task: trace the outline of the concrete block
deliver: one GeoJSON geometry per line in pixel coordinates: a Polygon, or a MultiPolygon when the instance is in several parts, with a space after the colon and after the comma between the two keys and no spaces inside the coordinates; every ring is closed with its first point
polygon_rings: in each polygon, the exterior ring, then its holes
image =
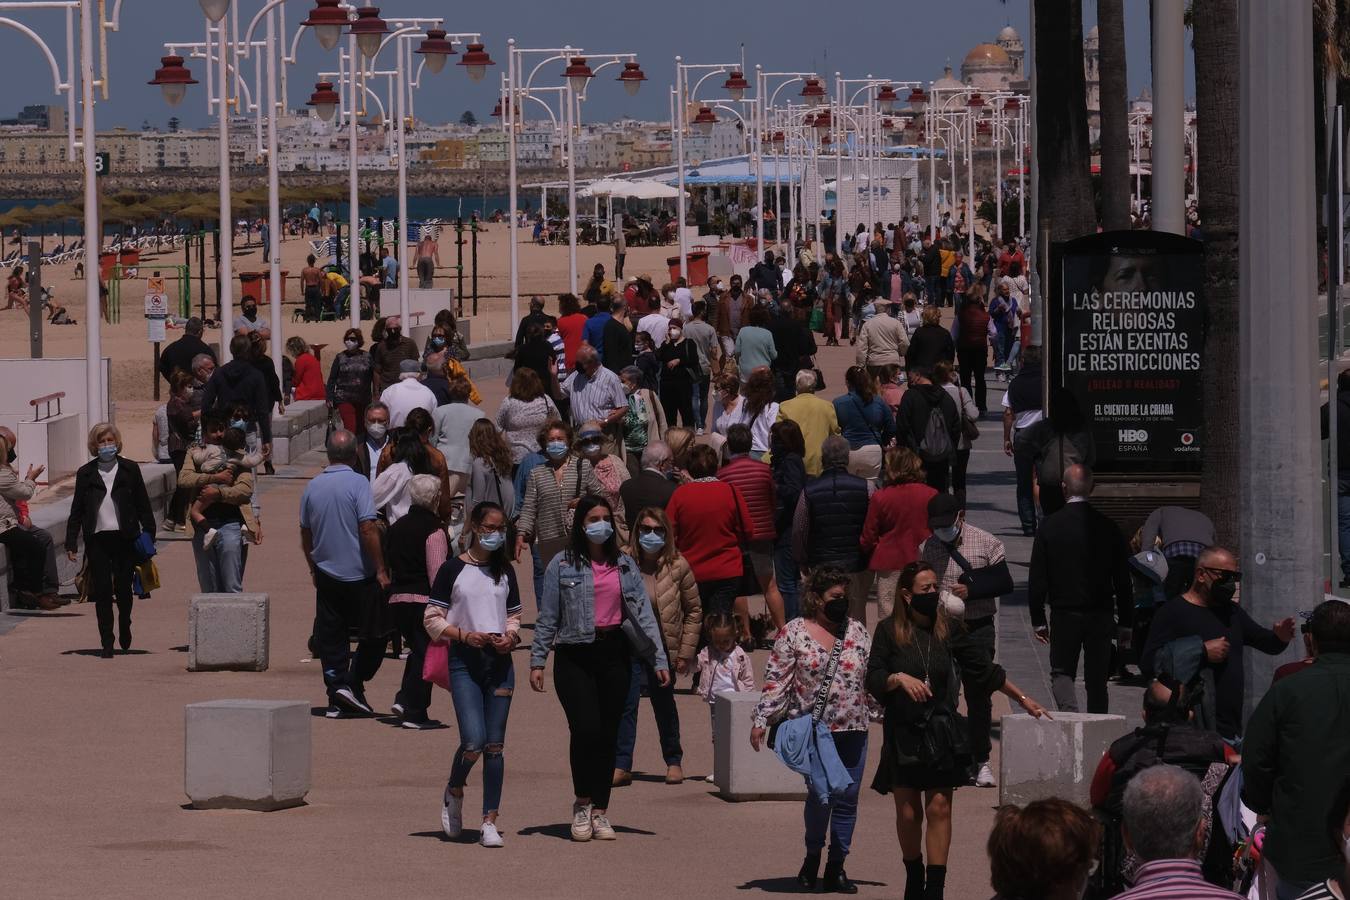
{"type": "Polygon", "coordinates": [[[185,791],[195,809],[228,808],[267,811],[300,805],[311,786],[311,715],[308,701],[238,699],[193,703],[185,706],[185,791]]]}
{"type": "Polygon", "coordinates": [[[268,667],[269,621],[269,595],[256,593],[235,594],[195,594],[190,597],[188,671],[265,671],[268,667]]]}
{"type": "Polygon", "coordinates": [[[1036,719],[1024,714],[1006,715],[1002,717],[1000,803],[1021,805],[1034,800],[1058,796],[1088,807],[1091,780],[1101,758],[1112,742],[1130,730],[1125,716],[1061,712],[1053,712],[1054,720],[1036,719]]]}
{"type": "Polygon", "coordinates": [[[716,725],[714,737],[714,780],[723,798],[735,801],[776,800],[804,800],[807,792],[803,777],[787,768],[767,746],[756,753],[748,741],[754,709],[760,698],[759,692],[725,692],[716,697],[716,725]]]}

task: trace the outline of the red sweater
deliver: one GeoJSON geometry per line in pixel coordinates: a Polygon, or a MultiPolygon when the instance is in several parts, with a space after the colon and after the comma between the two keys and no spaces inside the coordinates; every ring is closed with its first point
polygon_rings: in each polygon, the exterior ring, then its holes
{"type": "Polygon", "coordinates": [[[676,488],[666,508],[677,548],[689,564],[697,581],[702,582],[738,578],[743,574],[741,549],[750,531],[751,515],[744,497],[739,490],[722,481],[687,483],[676,488]]]}
{"type": "Polygon", "coordinates": [[[749,511],[750,539],[757,541],[776,539],[777,535],[774,519],[776,508],[776,491],[770,466],[758,460],[745,456],[731,460],[716,473],[718,479],[736,487],[744,498],[749,511]]]}
{"type": "Polygon", "coordinates": [[[908,483],[885,487],[873,495],[869,503],[860,541],[863,551],[870,555],[869,570],[899,570],[917,559],[919,545],[931,534],[927,518],[928,501],[938,493],[933,488],[921,483],[908,483]]]}
{"type": "Polygon", "coordinates": [[[295,359],[293,380],[295,400],[323,400],[326,396],[326,389],[319,362],[311,353],[305,352],[295,359]]]}

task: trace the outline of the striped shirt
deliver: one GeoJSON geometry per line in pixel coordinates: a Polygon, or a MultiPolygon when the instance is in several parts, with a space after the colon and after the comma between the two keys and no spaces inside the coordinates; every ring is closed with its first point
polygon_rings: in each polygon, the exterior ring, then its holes
{"type": "Polygon", "coordinates": [[[1136,873],[1134,887],[1116,896],[1116,900],[1230,900],[1241,896],[1204,881],[1199,863],[1190,859],[1165,859],[1149,861],[1140,865],[1136,873]]]}
{"type": "Polygon", "coordinates": [[[517,528],[519,533],[530,536],[537,541],[553,541],[565,536],[570,532],[574,512],[568,505],[585,494],[599,494],[604,490],[594,473],[590,462],[570,455],[562,465],[562,479],[558,479],[552,466],[545,464],[532,469],[526,481],[517,528]]]}
{"type": "Polygon", "coordinates": [[[1342,893],[1333,893],[1333,883],[1331,880],[1316,884],[1303,893],[1297,896],[1296,900],[1342,900],[1342,893]]]}

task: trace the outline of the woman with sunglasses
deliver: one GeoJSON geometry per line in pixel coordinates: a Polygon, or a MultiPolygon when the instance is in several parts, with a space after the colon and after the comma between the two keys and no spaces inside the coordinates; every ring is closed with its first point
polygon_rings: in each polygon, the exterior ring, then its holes
{"type": "Polygon", "coordinates": [[[460,739],[443,799],[442,828],[448,838],[461,836],[464,789],[469,773],[480,754],[483,758],[484,780],[480,844],[486,848],[504,845],[496,824],[504,776],[504,737],[515,681],[511,653],[519,643],[521,603],[515,574],[508,554],[510,526],[505,513],[500,505],[485,500],[473,508],[468,521],[469,549],[440,566],[430,590],[423,623],[431,640],[449,643],[449,679],[460,739]]]}
{"type": "Polygon", "coordinates": [[[682,753],[678,713],[674,693],[674,676],[690,673],[698,646],[702,615],[699,593],[691,568],[675,547],[664,511],[656,507],[646,507],[637,515],[627,550],[637,563],[663,638],[666,657],[675,665],[669,684],[661,686],[649,666],[636,657],[633,662],[633,677],[619,730],[613,784],[617,787],[631,785],[639,699],[642,685],[646,685],[657,727],[663,756],[667,769],[664,781],[669,785],[683,782],[682,753]]]}
{"type": "Polygon", "coordinates": [[[662,636],[636,562],[619,548],[615,533],[613,510],[601,496],[585,495],[577,505],[567,548],[547,565],[531,651],[530,685],[537,692],[544,692],[544,667],[550,652],[556,651],[553,680],[570,730],[569,760],[575,797],[570,837],[575,841],[614,840],[617,836],[607,817],[619,726],[632,681],[632,657],[636,654],[653,670],[658,687],[668,688],[671,678],[662,636]]]}

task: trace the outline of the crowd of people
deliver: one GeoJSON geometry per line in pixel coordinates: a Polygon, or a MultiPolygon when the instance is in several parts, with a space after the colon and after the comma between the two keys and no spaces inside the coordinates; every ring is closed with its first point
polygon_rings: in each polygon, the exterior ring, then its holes
{"type": "MultiPolygon", "coordinates": [[[[1035,717],[1051,715],[994,661],[997,605],[1016,589],[1001,540],[969,519],[965,470],[984,423],[989,358],[1011,378],[1003,399],[1003,451],[1014,460],[1020,527],[1034,539],[1027,590],[1035,638],[1048,644],[1055,707],[1074,712],[1080,658],[1089,713],[1108,711],[1107,679],[1133,645],[1144,688],[1144,727],[1111,746],[1093,782],[1093,814],[1060,800],[1001,810],[988,846],[998,897],[1235,896],[1234,848],[1254,844],[1223,798],[1263,816],[1280,898],[1343,896],[1342,843],[1328,849],[1325,823],[1346,821],[1350,679],[1350,606],[1329,600],[1308,617],[1308,658],[1269,691],[1244,731],[1245,652],[1280,653],[1294,636],[1294,619],[1259,625],[1236,602],[1242,572],[1202,515],[1170,506],[1154,514],[1131,542],[1092,502],[1095,453],[1085,415],[1063,390],[1044,408],[1038,355],[1019,346],[1027,292],[1019,247],[985,248],[971,266],[945,236],[934,242],[909,222],[850,234],[846,257],[766,257],[745,276],[711,277],[698,293],[681,279],[658,288],[642,273],[615,284],[598,265],[582,296],[533,297],[515,336],[507,396],[489,412],[463,363],[469,352],[448,310],[419,347],[394,315],[347,331],[324,376],[317,352],[294,337],[279,379],[255,305],[244,303],[222,364],[193,319],[162,359],[171,394],[156,432],[157,450],[179,470],[167,527],[189,530],[202,592],[242,591],[248,546],[264,539],[255,478],[270,471],[271,413],[291,400],[325,400],[331,412],[327,467],[307,485],[300,507],[301,545],[317,594],[311,651],[321,661],[330,718],[366,717],[387,706],[405,729],[432,729],[433,684],[450,692],[459,738],[441,808],[445,835],[464,834],[464,786],[482,760],[481,845],[500,848],[507,729],[526,602],[513,563],[530,557],[534,604],[528,683],[544,691],[547,669],[568,724],[572,840],[614,840],[612,789],[632,783],[640,697],[650,699],[668,785],[685,780],[676,681],[688,677],[716,723],[719,693],[760,690],[749,740],[807,776],[801,887],[855,893],[846,870],[872,723],[879,721],[882,745],[871,788],[893,798],[907,900],[944,897],[957,788],[996,786],[990,759],[994,693],[1035,717]],[[398,692],[387,705],[366,696],[392,638],[407,650],[398,692]],[[830,400],[817,353],[847,338],[855,358],[830,400]],[[756,646],[772,648],[760,680],[750,660],[756,646]],[[750,616],[750,597],[763,595],[765,617],[750,616]]],[[[110,424],[92,430],[64,545],[73,557],[82,534],[104,656],[131,648],[131,578],[155,529],[143,483],[110,424]]],[[[33,480],[0,466],[0,542],[35,552],[15,573],[28,603],[58,605],[38,559],[54,550],[23,523],[33,480]]],[[[14,436],[0,432],[0,454],[12,453],[14,436]]]]}

